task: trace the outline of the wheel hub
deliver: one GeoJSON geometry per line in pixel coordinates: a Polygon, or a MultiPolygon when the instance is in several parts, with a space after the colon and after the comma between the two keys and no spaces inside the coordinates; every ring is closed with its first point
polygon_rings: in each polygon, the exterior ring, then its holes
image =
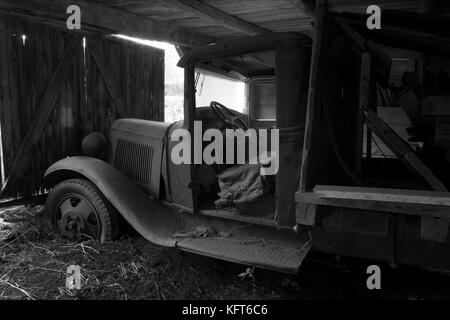
{"type": "Polygon", "coordinates": [[[90,202],[83,197],[76,195],[78,196],[67,196],[60,200],[57,209],[56,218],[55,222],[61,235],[66,238],[73,240],[78,240],[85,237],[97,240],[100,232],[100,223],[99,218],[90,202]]]}
{"type": "Polygon", "coordinates": [[[83,219],[75,212],[67,212],[62,215],[62,219],[61,223],[64,227],[62,230],[62,235],[67,237],[71,239],[75,239],[80,237],[84,234],[85,228],[85,223],[83,219]]]}

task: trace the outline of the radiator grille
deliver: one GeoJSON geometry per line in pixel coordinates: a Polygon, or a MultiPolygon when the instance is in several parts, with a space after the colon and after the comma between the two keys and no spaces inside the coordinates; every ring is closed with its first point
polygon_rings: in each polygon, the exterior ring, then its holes
{"type": "Polygon", "coordinates": [[[119,138],[116,145],[116,150],[114,160],[114,166],[126,175],[137,182],[137,183],[149,186],[151,182],[152,156],[153,150],[151,146],[119,138]]]}

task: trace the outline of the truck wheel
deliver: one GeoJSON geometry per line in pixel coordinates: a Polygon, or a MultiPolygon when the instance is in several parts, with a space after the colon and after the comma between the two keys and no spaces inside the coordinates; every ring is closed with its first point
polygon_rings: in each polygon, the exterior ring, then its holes
{"type": "Polygon", "coordinates": [[[87,180],[81,179],[70,179],[62,182],[55,186],[47,198],[45,205],[45,209],[47,214],[51,219],[55,231],[65,238],[73,240],[90,239],[100,240],[102,242],[113,240],[119,236],[119,217],[117,212],[98,189],[96,186],[87,180]]]}

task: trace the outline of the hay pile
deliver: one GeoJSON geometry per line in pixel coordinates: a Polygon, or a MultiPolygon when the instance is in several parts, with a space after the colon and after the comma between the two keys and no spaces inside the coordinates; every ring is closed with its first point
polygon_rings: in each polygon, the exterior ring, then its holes
{"type": "MultiPolygon", "coordinates": [[[[227,299],[282,298],[281,292],[269,292],[262,286],[258,286],[254,276],[238,277],[246,268],[242,266],[226,263],[181,252],[173,249],[156,246],[135,234],[123,236],[120,240],[102,245],[92,240],[78,243],[69,242],[59,238],[42,217],[42,207],[25,207],[21,206],[0,211],[0,230],[5,231],[0,241],[0,299],[227,299]],[[81,290],[67,290],[66,285],[66,272],[69,265],[77,265],[81,267],[81,290]]],[[[275,274],[277,278],[281,279],[281,275],[275,274]]]]}
{"type": "Polygon", "coordinates": [[[377,292],[367,290],[365,285],[367,277],[366,269],[369,264],[378,263],[358,260],[353,266],[342,264],[338,267],[315,263],[310,260],[305,261],[298,277],[287,276],[279,273],[250,268],[182,252],[178,250],[156,246],[135,234],[124,235],[120,240],[102,245],[94,241],[75,243],[60,239],[42,217],[42,207],[26,207],[22,206],[0,210],[0,299],[273,299],[368,299],[372,298],[395,299],[450,299],[450,277],[431,273],[415,268],[402,267],[392,270],[385,264],[380,264],[382,269],[382,290],[377,292]],[[66,285],[67,268],[71,265],[81,266],[81,290],[67,290],[66,285]]]}

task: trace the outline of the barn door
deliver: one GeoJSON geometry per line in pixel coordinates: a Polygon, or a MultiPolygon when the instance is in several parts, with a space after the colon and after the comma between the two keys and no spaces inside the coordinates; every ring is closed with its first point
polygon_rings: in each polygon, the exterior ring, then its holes
{"type": "Polygon", "coordinates": [[[142,46],[120,40],[86,37],[45,26],[21,21],[16,18],[1,18],[0,23],[0,87],[1,163],[2,183],[1,196],[24,196],[44,191],[42,176],[48,166],[62,158],[81,154],[81,140],[89,132],[98,131],[106,135],[113,121],[121,117],[130,117],[160,121],[164,120],[164,54],[162,50],[142,46]]]}

